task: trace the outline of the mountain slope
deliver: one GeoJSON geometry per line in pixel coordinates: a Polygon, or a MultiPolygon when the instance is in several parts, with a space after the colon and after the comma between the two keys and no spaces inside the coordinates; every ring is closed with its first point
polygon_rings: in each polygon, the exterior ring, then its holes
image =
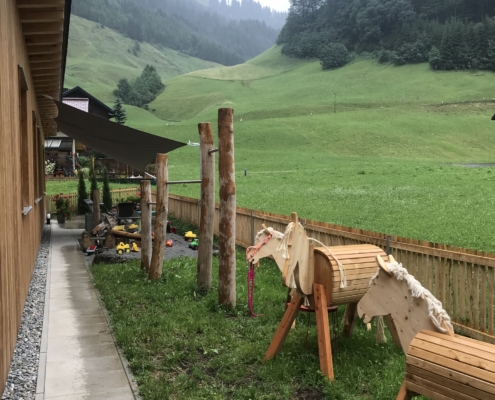
{"type": "Polygon", "coordinates": [[[163,81],[188,72],[219,66],[218,64],[185,55],[177,51],[165,48],[158,49],[146,43],[141,43],[137,57],[132,52],[134,45],[134,41],[109,28],[103,27],[99,24],[71,15],[71,19],[65,85],[70,88],[79,85],[104,102],[113,102],[112,92],[116,87],[118,80],[122,78],[132,79],[139,75],[147,64],[153,65],[157,70],[163,81]]]}

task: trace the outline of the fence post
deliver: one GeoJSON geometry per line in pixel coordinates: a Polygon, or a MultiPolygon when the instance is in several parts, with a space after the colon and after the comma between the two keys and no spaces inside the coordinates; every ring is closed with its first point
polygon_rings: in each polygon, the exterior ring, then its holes
{"type": "Polygon", "coordinates": [[[251,210],[250,214],[251,232],[251,245],[254,245],[255,238],[254,227],[254,210],[251,210]]]}
{"type": "Polygon", "coordinates": [[[214,227],[215,199],[215,154],[210,152],[213,148],[214,143],[212,129],[210,123],[200,123],[198,126],[200,138],[201,162],[201,191],[200,210],[199,233],[198,259],[197,264],[197,285],[207,290],[211,290],[212,282],[212,254],[214,227]]]}
{"type": "Polygon", "coordinates": [[[151,225],[152,221],[151,207],[149,203],[151,200],[151,185],[149,180],[141,180],[140,185],[141,192],[140,197],[141,221],[141,269],[149,272],[152,252],[151,225]]]}
{"type": "Polygon", "coordinates": [[[93,208],[94,220],[94,224],[93,228],[100,224],[101,220],[100,213],[100,192],[98,189],[94,189],[92,194],[93,208]]]}
{"type": "Polygon", "coordinates": [[[218,112],[219,159],[220,201],[219,244],[219,281],[218,288],[219,304],[229,307],[236,307],[236,260],[235,241],[236,231],[235,227],[236,217],[236,202],[235,179],[234,150],[233,109],[229,108],[220,108],[218,112]]]}
{"type": "Polygon", "coordinates": [[[166,245],[166,234],[168,203],[168,192],[169,192],[167,183],[168,179],[168,156],[165,154],[157,154],[157,160],[156,165],[157,173],[156,184],[157,182],[156,199],[156,217],[154,231],[154,240],[152,253],[152,257],[149,270],[149,279],[160,279],[162,272],[162,267],[166,245]]]}

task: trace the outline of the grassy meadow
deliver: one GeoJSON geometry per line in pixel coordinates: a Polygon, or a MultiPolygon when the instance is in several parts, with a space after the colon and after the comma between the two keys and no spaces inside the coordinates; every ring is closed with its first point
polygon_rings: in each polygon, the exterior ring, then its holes
{"type": "MultiPolygon", "coordinates": [[[[165,81],[166,89],[149,105],[150,111],[128,106],[129,125],[145,131],[185,142],[198,142],[197,122],[211,121],[215,132],[218,107],[235,108],[235,153],[237,173],[237,201],[240,206],[286,214],[296,210],[302,217],[441,243],[495,252],[495,243],[490,239],[495,235],[493,202],[495,169],[464,168],[456,164],[495,161],[495,124],[489,120],[495,111],[495,74],[490,72],[432,72],[426,64],[399,67],[378,64],[375,60],[358,60],[338,70],[322,71],[317,61],[293,60],[282,55],[278,46],[241,65],[194,71],[165,81]],[[242,176],[244,167],[248,172],[247,177],[242,176]]],[[[170,153],[170,179],[195,179],[199,174],[199,149],[187,146],[170,153]]],[[[172,192],[193,197],[200,196],[197,186],[172,186],[172,192]]],[[[92,83],[111,98],[111,92],[95,78],[92,83]]],[[[69,64],[78,67],[79,61],[69,56],[69,64]]],[[[105,67],[98,58],[94,65],[105,67]]]]}

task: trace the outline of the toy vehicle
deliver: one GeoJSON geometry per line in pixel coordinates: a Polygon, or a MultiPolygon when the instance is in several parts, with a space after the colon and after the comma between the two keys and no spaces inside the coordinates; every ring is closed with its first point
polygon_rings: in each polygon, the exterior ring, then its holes
{"type": "Polygon", "coordinates": [[[190,248],[194,250],[197,250],[199,245],[199,239],[195,239],[190,243],[189,248],[190,248]]]}
{"type": "Polygon", "coordinates": [[[138,247],[136,242],[133,242],[132,245],[132,251],[135,252],[140,252],[139,248],[138,247]]]}
{"type": "Polygon", "coordinates": [[[116,246],[116,250],[118,254],[123,254],[124,250],[127,253],[131,252],[130,251],[130,246],[127,244],[123,244],[125,243],[121,242],[116,246]]]}
{"type": "Polygon", "coordinates": [[[166,242],[166,247],[172,247],[174,243],[172,239],[167,239],[166,242]]]}
{"type": "Polygon", "coordinates": [[[193,241],[191,240],[196,239],[197,235],[192,232],[193,231],[189,231],[184,234],[184,239],[187,241],[193,241]]]}

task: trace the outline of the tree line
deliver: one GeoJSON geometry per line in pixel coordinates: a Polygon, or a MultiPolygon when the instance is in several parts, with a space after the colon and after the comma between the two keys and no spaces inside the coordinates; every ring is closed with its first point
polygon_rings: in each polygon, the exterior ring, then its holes
{"type": "Polygon", "coordinates": [[[279,12],[268,7],[263,7],[261,4],[254,0],[232,0],[230,4],[225,0],[209,0],[209,9],[225,17],[238,20],[247,19],[257,20],[265,22],[267,25],[279,30],[284,26],[288,13],[286,12],[279,12]]]}
{"type": "Polygon", "coordinates": [[[278,32],[263,22],[251,20],[234,21],[224,18],[191,0],[73,0],[72,12],[76,15],[114,29],[135,40],[163,46],[180,51],[184,54],[225,65],[233,65],[241,63],[259,54],[275,44],[278,32]]]}
{"type": "Polygon", "coordinates": [[[319,58],[323,68],[336,68],[346,64],[350,58],[349,52],[362,53],[369,52],[381,62],[390,62],[398,65],[428,62],[434,70],[449,70],[478,69],[495,71],[495,3],[491,0],[291,0],[291,5],[287,21],[276,42],[283,45],[283,54],[300,58],[319,58]]]}

